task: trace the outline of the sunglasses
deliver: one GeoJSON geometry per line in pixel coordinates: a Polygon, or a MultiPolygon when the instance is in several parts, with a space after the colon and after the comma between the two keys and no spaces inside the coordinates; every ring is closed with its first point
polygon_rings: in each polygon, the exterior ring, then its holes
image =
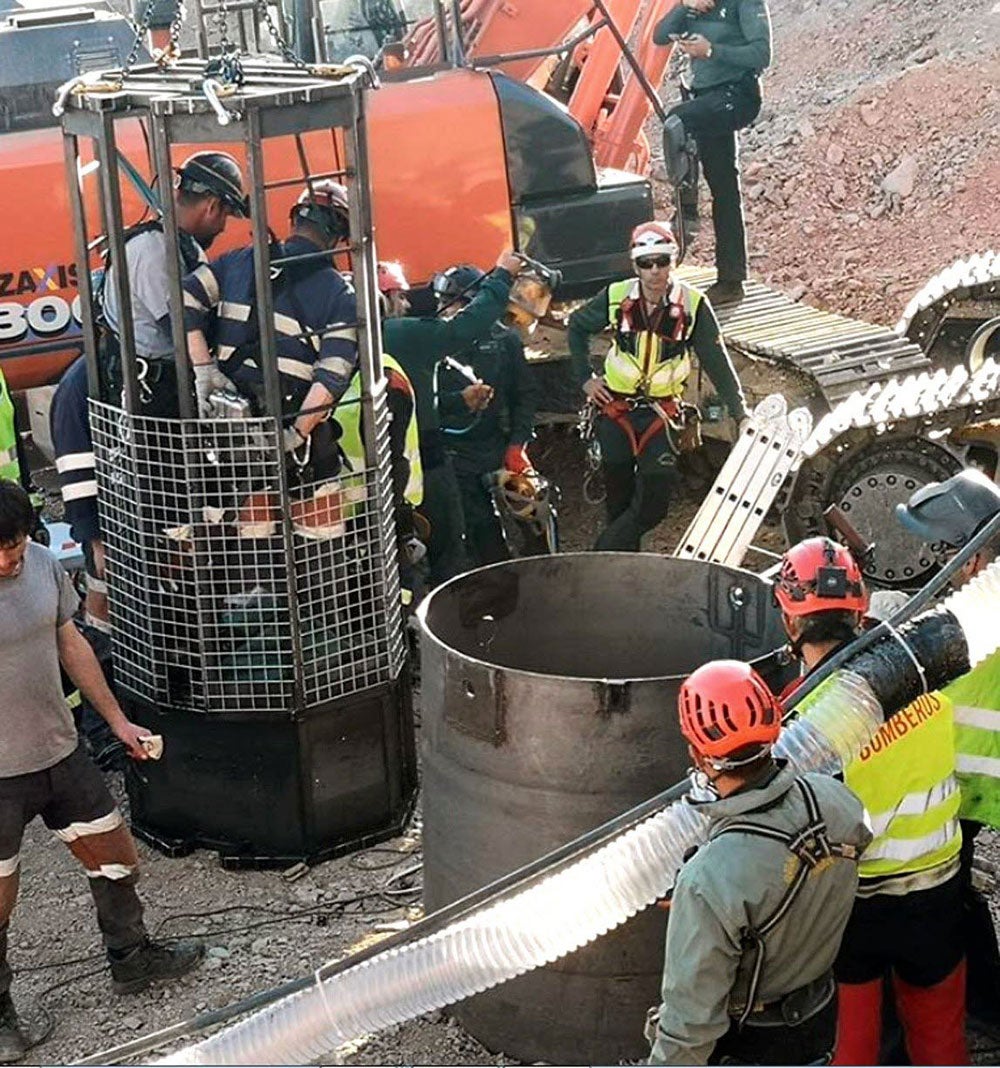
{"type": "Polygon", "coordinates": [[[648,270],[657,267],[665,268],[672,266],[672,258],[668,256],[654,256],[652,257],[641,257],[636,259],[635,264],[639,269],[648,270]]]}

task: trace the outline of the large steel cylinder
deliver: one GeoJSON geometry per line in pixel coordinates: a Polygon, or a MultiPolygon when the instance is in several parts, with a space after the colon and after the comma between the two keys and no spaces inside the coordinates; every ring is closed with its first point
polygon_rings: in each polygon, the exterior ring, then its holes
{"type": "MultiPolygon", "coordinates": [[[[676,695],[681,678],[708,659],[727,657],[755,660],[775,649],[783,639],[767,582],[740,569],[646,554],[588,553],[519,559],[462,575],[435,591],[421,607],[425,897],[428,912],[445,905],[586,832],[684,777],[689,761],[677,724],[676,695]]],[[[609,1064],[649,1053],[641,1034],[646,1010],[658,1000],[666,914],[653,907],[581,951],[461,1004],[456,1013],[470,1032],[491,1049],[529,1062],[609,1064]]]]}

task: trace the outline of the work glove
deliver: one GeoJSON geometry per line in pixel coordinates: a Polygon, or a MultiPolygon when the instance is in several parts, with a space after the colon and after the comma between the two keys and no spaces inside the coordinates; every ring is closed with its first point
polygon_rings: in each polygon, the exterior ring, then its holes
{"type": "Polygon", "coordinates": [[[215,362],[193,365],[194,384],[199,418],[212,418],[214,413],[210,400],[211,395],[218,390],[232,389],[232,383],[219,369],[215,362]]]}
{"type": "Polygon", "coordinates": [[[503,465],[506,470],[514,474],[523,474],[534,468],[528,456],[525,445],[512,444],[507,447],[504,456],[503,465]]]}

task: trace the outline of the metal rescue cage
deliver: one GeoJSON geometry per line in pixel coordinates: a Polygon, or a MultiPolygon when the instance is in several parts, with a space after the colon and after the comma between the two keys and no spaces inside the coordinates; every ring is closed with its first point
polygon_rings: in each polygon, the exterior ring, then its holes
{"type": "MultiPolygon", "coordinates": [[[[127,270],[110,274],[118,304],[124,385],[121,405],[91,400],[91,417],[114,629],[116,684],[156,708],[210,713],[287,713],[319,706],[397,679],[405,657],[394,527],[387,410],[381,356],[364,119],[363,72],[347,67],[319,76],[288,63],[243,60],[244,82],[220,105],[204,93],[206,62],[186,59],[165,70],[148,64],[94,90],[72,95],[62,122],[79,263],[88,263],[95,233],[105,232],[112,264],[126,264],[120,157],[116,136],[123,122],[141,120],[148,130],[160,197],[170,275],[170,308],[181,419],[143,416],[143,360],[137,359],[127,270]],[[331,176],[347,185],[350,194],[351,264],[356,292],[366,468],[332,479],[301,483],[281,449],[282,407],[271,274],[286,261],[271,255],[268,200],[293,195],[307,182],[331,176]],[[256,418],[197,420],[183,320],[184,303],[171,175],[182,156],[208,144],[244,155],[248,182],[266,416],[256,418]],[[84,139],[92,140],[100,188],[100,228],[91,229],[85,175],[92,170],[80,150],[84,139]],[[268,151],[273,139],[286,139],[289,152],[268,151]],[[276,160],[285,167],[279,178],[270,177],[276,160]],[[289,174],[290,158],[301,170],[289,174]]],[[[93,286],[88,270],[80,270],[81,307],[92,398],[98,396],[98,329],[92,310],[93,286]]]]}

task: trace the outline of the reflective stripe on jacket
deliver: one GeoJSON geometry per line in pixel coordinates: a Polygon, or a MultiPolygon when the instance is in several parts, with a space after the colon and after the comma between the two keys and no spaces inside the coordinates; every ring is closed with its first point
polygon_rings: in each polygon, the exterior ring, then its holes
{"type": "Polygon", "coordinates": [[[994,653],[969,673],[955,681],[943,691],[943,696],[952,703],[954,712],[956,763],[956,776],[961,789],[960,817],[1000,828],[1000,653],[994,653]]]}
{"type": "Polygon", "coordinates": [[[923,695],[882,725],[854,762],[845,769],[845,782],[863,802],[870,815],[875,837],[861,860],[862,896],[866,880],[878,880],[878,892],[888,892],[891,879],[899,878],[908,891],[938,885],[953,873],[962,842],[958,819],[960,792],[955,776],[955,736],[951,703],[935,692],[923,695]]]}
{"type": "Polygon", "coordinates": [[[673,281],[660,330],[635,329],[632,324],[632,310],[642,298],[638,279],[628,279],[608,286],[608,320],[614,331],[614,341],[605,359],[604,376],[611,391],[624,394],[642,394],[652,397],[678,396],[682,394],[692,366],[691,339],[698,307],[702,297],[699,291],[678,281],[673,281]]]}
{"type": "MultiPolygon", "coordinates": [[[[339,444],[353,471],[357,472],[366,469],[366,460],[361,425],[361,377],[359,373],[354,375],[335,412],[335,417],[343,430],[339,444]]],[[[423,479],[419,445],[419,432],[414,403],[405,438],[405,453],[409,468],[408,480],[403,494],[407,502],[416,507],[423,501],[423,479]]],[[[414,393],[409,377],[397,361],[387,353],[383,353],[383,368],[392,388],[392,377],[403,380],[399,383],[413,399],[414,393]]]]}
{"type": "Polygon", "coordinates": [[[14,418],[14,408],[4,376],[0,371],[0,478],[16,481],[20,481],[20,470],[17,455],[17,442],[14,418]]]}

